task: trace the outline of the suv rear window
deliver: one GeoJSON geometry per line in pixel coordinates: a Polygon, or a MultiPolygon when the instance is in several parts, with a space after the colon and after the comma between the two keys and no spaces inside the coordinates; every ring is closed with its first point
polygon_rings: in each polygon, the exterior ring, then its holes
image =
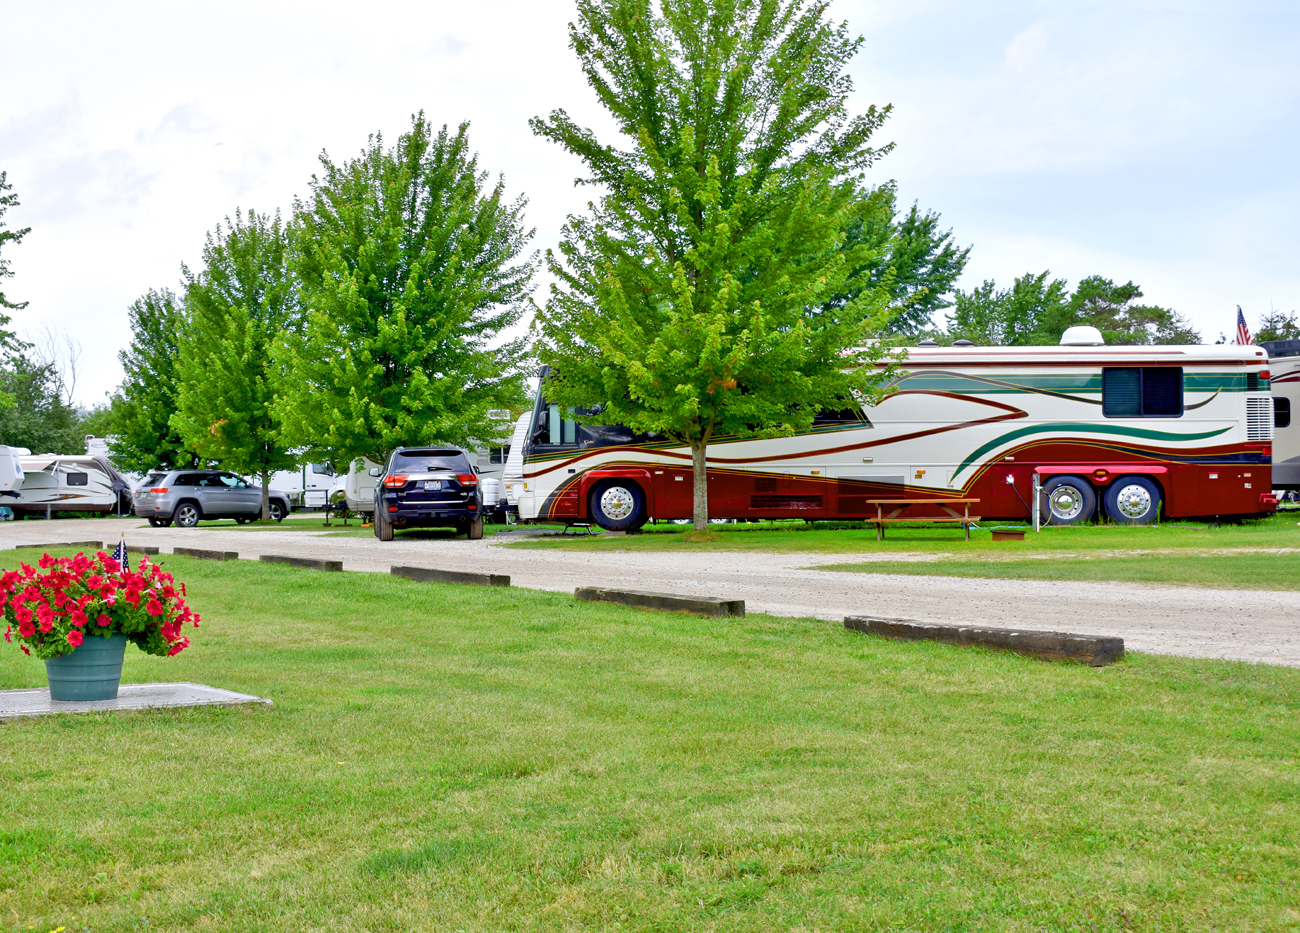
{"type": "Polygon", "coordinates": [[[145,478],[140,485],[143,487],[157,487],[161,485],[167,476],[167,473],[152,473],[145,478]]]}
{"type": "Polygon", "coordinates": [[[391,473],[447,471],[465,473],[472,472],[468,459],[461,450],[454,449],[411,449],[396,453],[393,460],[391,473]]]}

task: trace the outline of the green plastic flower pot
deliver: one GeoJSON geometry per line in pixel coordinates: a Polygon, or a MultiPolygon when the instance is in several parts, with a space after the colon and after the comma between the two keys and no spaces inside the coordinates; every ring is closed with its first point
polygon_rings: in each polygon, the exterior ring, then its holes
{"type": "Polygon", "coordinates": [[[87,636],[81,645],[70,652],[45,661],[52,700],[69,701],[113,700],[117,697],[127,639],[124,635],[117,634],[107,637],[87,636]]]}

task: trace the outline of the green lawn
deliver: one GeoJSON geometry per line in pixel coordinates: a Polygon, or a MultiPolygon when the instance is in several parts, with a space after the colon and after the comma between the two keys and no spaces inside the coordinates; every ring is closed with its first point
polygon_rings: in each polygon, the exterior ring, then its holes
{"type": "Polygon", "coordinates": [[[1111,582],[1128,582],[1223,589],[1300,591],[1300,553],[1186,553],[1168,551],[1129,556],[1121,555],[1098,557],[1084,555],[1067,558],[1054,555],[1016,559],[942,559],[930,561],[901,561],[875,560],[858,563],[841,563],[817,566],[811,569],[881,574],[898,574],[999,579],[1111,582]]]}
{"type": "MultiPolygon", "coordinates": [[[[1138,655],[1107,669],[1038,662],[977,650],[876,639],[826,623],[755,616],[724,622],[576,602],[564,594],[423,584],[376,574],[329,574],[246,561],[226,564],[164,556],[205,618],[192,649],[172,660],[127,654],[127,681],[190,680],[271,697],[275,707],[62,717],[0,727],[0,929],[30,931],[577,930],[1275,930],[1300,929],[1300,670],[1138,655]]],[[[41,666],[0,643],[0,689],[42,685],[41,666]]]]}
{"type": "Polygon", "coordinates": [[[972,532],[970,542],[965,541],[960,527],[902,523],[888,526],[884,542],[877,541],[875,527],[845,522],[806,523],[794,521],[710,526],[712,532],[703,540],[696,539],[688,526],[662,524],[646,526],[640,534],[527,538],[511,546],[526,548],[563,548],[575,550],[619,550],[686,551],[753,550],[781,552],[838,553],[858,552],[871,553],[903,552],[1005,555],[1019,550],[1053,551],[1143,549],[1300,548],[1300,510],[1291,510],[1268,517],[1231,524],[1210,525],[1204,522],[1166,522],[1152,526],[1097,525],[1046,527],[1036,535],[1030,528],[1023,543],[992,542],[990,527],[1028,527],[1014,523],[991,522],[972,532]]]}

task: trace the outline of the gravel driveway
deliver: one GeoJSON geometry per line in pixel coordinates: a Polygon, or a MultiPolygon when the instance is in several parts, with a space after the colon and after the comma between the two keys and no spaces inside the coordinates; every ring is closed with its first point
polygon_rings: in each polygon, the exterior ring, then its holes
{"type": "Polygon", "coordinates": [[[1218,590],[1111,583],[1008,581],[907,575],[870,575],[801,569],[810,563],[859,562],[861,554],[590,552],[515,549],[504,546],[506,538],[379,541],[371,537],[324,537],[319,533],[272,530],[208,529],[199,531],[142,527],[138,519],[87,521],[28,521],[0,525],[0,546],[115,538],[124,530],[131,545],[159,545],[165,552],[177,545],[239,552],[244,559],[273,554],[342,560],[346,570],[385,572],[394,564],[509,574],[515,586],[566,592],[584,584],[745,599],[748,611],[840,621],[848,614],[871,614],[940,622],[973,623],[1124,637],[1127,649],[1155,653],[1264,662],[1300,667],[1300,592],[1218,590]]]}

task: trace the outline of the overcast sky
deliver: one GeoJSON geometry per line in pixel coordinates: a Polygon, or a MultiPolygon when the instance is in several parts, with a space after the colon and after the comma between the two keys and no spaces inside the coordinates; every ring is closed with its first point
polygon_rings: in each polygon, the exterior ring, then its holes
{"type": "MultiPolygon", "coordinates": [[[[126,306],[148,288],[176,287],[181,263],[197,264],[205,232],[237,207],[289,211],[294,196],[304,194],[322,149],[338,160],[356,154],[372,132],[394,139],[420,108],[436,123],[468,121],[482,167],[505,174],[508,192],[526,194],[539,248],[554,245],[565,214],[582,209],[587,195],[571,185],[581,166],[528,131],[527,119],[561,106],[591,125],[601,122],[565,42],[572,0],[394,3],[50,4],[0,1],[0,165],[23,203],[4,220],[33,230],[20,246],[5,249],[16,273],[0,289],[30,306],[14,316],[19,333],[66,327],[84,347],[79,400],[94,405],[122,379],[116,353],[129,341],[126,306]]],[[[1073,283],[1091,273],[1140,284],[1149,302],[1173,307],[1193,320],[1208,341],[1232,329],[1238,303],[1254,329],[1262,311],[1300,308],[1300,3],[1004,2],[833,0],[830,11],[867,39],[853,66],[857,106],[892,103],[895,110],[879,139],[898,146],[873,172],[877,181],[896,180],[902,201],[938,211],[961,244],[974,246],[962,286],[1047,269],[1073,283]]]]}

